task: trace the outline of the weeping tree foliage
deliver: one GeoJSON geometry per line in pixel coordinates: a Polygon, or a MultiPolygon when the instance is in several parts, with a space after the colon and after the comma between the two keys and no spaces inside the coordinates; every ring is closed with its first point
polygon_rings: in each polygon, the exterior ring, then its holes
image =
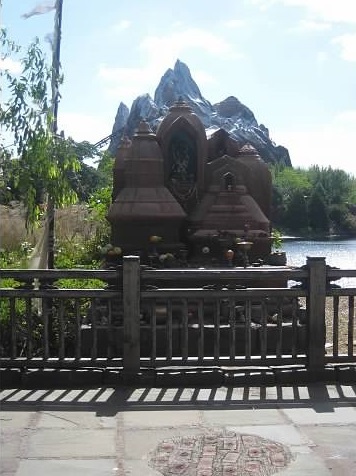
{"type": "MultiPolygon", "coordinates": [[[[7,132],[12,139],[18,162],[16,183],[27,211],[27,226],[32,227],[37,221],[40,215],[40,207],[46,196],[50,197],[56,208],[75,203],[77,196],[70,179],[80,170],[81,164],[75,152],[75,148],[72,141],[57,136],[52,133],[53,118],[50,101],[52,69],[47,65],[45,57],[40,47],[39,40],[35,39],[26,50],[22,48],[9,39],[6,30],[2,29],[0,32],[1,60],[8,58],[21,64],[21,72],[17,74],[12,73],[8,70],[1,71],[2,84],[5,85],[4,100],[0,106],[0,126],[2,130],[7,132]]],[[[0,144],[0,161],[8,157],[4,144],[0,144]]]]}

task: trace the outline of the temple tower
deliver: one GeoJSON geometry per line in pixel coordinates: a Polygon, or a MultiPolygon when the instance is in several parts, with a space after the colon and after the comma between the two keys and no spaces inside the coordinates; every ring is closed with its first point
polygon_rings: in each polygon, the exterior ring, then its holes
{"type": "Polygon", "coordinates": [[[204,192],[204,174],[205,162],[207,155],[207,142],[205,130],[201,121],[198,117],[186,103],[182,101],[177,101],[169,110],[168,114],[163,120],[157,130],[157,139],[161,147],[164,160],[164,182],[166,186],[172,193],[183,208],[188,214],[193,210],[204,192]]]}
{"type": "Polygon", "coordinates": [[[125,160],[128,156],[130,152],[131,140],[127,136],[123,136],[118,147],[114,164],[113,171],[113,190],[112,197],[113,201],[115,200],[120,191],[124,188],[125,184],[125,176],[124,172],[125,168],[125,160]]]}
{"type": "Polygon", "coordinates": [[[186,215],[183,209],[164,184],[164,167],[162,154],[155,136],[149,128],[147,123],[141,122],[138,130],[133,137],[131,146],[125,151],[124,166],[124,187],[119,192],[111,206],[108,213],[108,218],[112,228],[112,244],[123,248],[124,252],[148,248],[151,236],[160,236],[164,244],[171,249],[180,246],[179,237],[179,230],[186,215]]]}

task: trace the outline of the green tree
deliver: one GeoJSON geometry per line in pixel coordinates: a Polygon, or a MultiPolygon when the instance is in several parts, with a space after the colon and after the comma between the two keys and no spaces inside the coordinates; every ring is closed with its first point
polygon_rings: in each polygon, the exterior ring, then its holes
{"type": "Polygon", "coordinates": [[[332,169],[331,167],[325,168],[321,168],[318,166],[312,166],[308,171],[308,175],[311,182],[314,186],[321,184],[325,193],[325,199],[328,205],[335,204],[342,204],[349,200],[351,196],[354,183],[354,179],[344,171],[339,169],[332,169]]]}
{"type": "Polygon", "coordinates": [[[288,228],[293,231],[303,230],[307,230],[308,226],[308,212],[306,198],[302,190],[297,189],[293,191],[293,192],[288,203],[287,208],[285,214],[285,223],[288,228]]]}
{"type": "Polygon", "coordinates": [[[286,167],[278,165],[275,165],[270,167],[272,178],[273,185],[280,195],[285,203],[289,201],[296,190],[301,191],[304,195],[308,195],[312,187],[312,184],[305,170],[298,168],[286,167]]]}
{"type": "MultiPolygon", "coordinates": [[[[16,149],[18,164],[18,174],[17,181],[21,196],[27,211],[27,225],[31,227],[35,224],[40,215],[40,203],[43,199],[44,194],[50,197],[55,207],[60,207],[74,202],[78,199],[69,177],[80,170],[80,163],[76,155],[72,143],[52,133],[51,124],[53,120],[53,116],[51,112],[49,94],[52,70],[48,67],[38,39],[34,40],[23,54],[23,49],[13,43],[8,37],[6,32],[3,28],[0,33],[0,43],[2,47],[2,59],[8,56],[16,58],[21,53],[20,63],[23,69],[18,77],[7,70],[1,72],[2,80],[6,84],[8,96],[0,107],[0,127],[12,135],[16,149]]],[[[1,156],[4,152],[4,146],[2,145],[1,156]]]]}
{"type": "Polygon", "coordinates": [[[333,233],[343,233],[354,234],[356,191],[356,178],[339,169],[325,168],[315,166],[305,169],[286,167],[278,165],[270,166],[273,186],[272,216],[272,224],[283,229],[288,229],[302,233],[307,232],[306,218],[309,212],[309,206],[305,212],[306,201],[310,203],[310,209],[315,215],[308,219],[309,229],[318,231],[327,230],[329,224],[333,233]],[[316,216],[318,208],[321,212],[321,216],[316,216]]]}
{"type": "Polygon", "coordinates": [[[12,200],[18,201],[21,199],[18,188],[19,166],[19,162],[16,160],[12,160],[11,155],[5,148],[0,148],[0,204],[6,205],[12,200]]]}
{"type": "Polygon", "coordinates": [[[308,211],[310,228],[316,232],[329,233],[330,223],[328,209],[325,198],[325,191],[322,185],[318,183],[313,190],[308,203],[308,211]]]}
{"type": "Polygon", "coordinates": [[[73,188],[77,193],[79,202],[88,202],[93,194],[97,191],[108,186],[112,187],[112,176],[113,159],[108,152],[101,152],[93,145],[86,141],[78,143],[69,138],[68,141],[71,142],[74,152],[80,163],[80,170],[70,174],[69,179],[73,188]],[[88,160],[93,163],[98,163],[97,167],[87,164],[88,160]]]}

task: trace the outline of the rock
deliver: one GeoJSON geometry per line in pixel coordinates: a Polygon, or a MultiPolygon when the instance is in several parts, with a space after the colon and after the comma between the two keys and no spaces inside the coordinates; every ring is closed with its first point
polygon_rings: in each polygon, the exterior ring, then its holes
{"type": "Polygon", "coordinates": [[[139,125],[142,120],[146,121],[154,131],[157,127],[157,120],[161,117],[161,113],[158,107],[149,94],[144,94],[135,99],[132,105],[129,117],[128,116],[126,132],[130,138],[138,128],[139,125]]]}
{"type": "Polygon", "coordinates": [[[244,105],[234,96],[230,96],[223,101],[219,103],[214,104],[214,107],[220,117],[233,119],[234,122],[239,122],[248,125],[258,127],[257,122],[252,111],[244,105]]]}
{"type": "Polygon", "coordinates": [[[115,156],[121,138],[124,133],[132,137],[141,120],[147,121],[154,132],[167,113],[169,108],[178,100],[183,100],[190,106],[200,119],[206,129],[214,130],[223,129],[227,132],[242,145],[251,144],[266,163],[277,163],[282,165],[291,166],[291,162],[288,150],[283,146],[275,144],[270,138],[268,129],[264,124],[259,125],[252,111],[235,97],[230,96],[222,101],[213,105],[202,96],[198,86],[192,78],[188,66],[179,60],[177,60],[173,69],[168,69],[162,77],[152,100],[149,94],[140,95],[133,103],[129,114],[126,106],[121,102],[116,116],[109,150],[115,156]]]}
{"type": "Polygon", "coordinates": [[[110,153],[115,156],[121,138],[124,132],[126,125],[130,112],[129,108],[122,102],[120,102],[115,119],[112,131],[112,137],[109,148],[110,153]]]}

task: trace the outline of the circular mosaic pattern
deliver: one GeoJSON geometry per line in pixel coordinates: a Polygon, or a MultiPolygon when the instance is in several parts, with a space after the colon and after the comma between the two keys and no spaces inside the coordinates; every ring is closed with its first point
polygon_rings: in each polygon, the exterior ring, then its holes
{"type": "Polygon", "coordinates": [[[210,433],[192,437],[184,436],[162,441],[149,455],[149,465],[166,476],[179,475],[194,476],[269,476],[286,467],[292,459],[289,449],[283,445],[254,435],[240,434],[234,432],[210,433]]]}

